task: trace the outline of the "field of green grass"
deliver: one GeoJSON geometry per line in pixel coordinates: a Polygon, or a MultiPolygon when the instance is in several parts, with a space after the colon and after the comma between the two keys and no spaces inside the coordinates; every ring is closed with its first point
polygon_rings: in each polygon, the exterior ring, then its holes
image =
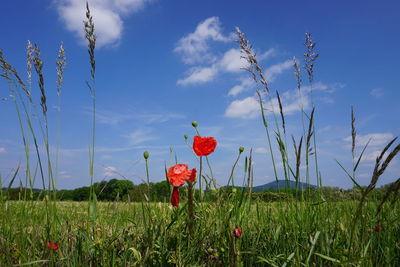
{"type": "Polygon", "coordinates": [[[195,205],[195,213],[194,234],[190,236],[187,229],[186,202],[177,209],[168,204],[154,203],[98,203],[98,218],[93,222],[87,212],[87,202],[59,202],[50,204],[51,232],[47,231],[45,202],[32,201],[2,202],[0,208],[0,262],[2,266],[24,265],[67,266],[236,266],[387,266],[400,266],[400,209],[399,205],[385,207],[379,218],[375,218],[376,202],[367,202],[361,222],[353,228],[352,219],[358,203],[352,202],[324,203],[292,202],[267,203],[263,202],[248,202],[244,193],[238,192],[222,197],[216,202],[195,205]],[[50,250],[45,246],[48,239],[60,244],[58,250],[50,250]],[[243,233],[240,238],[232,236],[230,231],[239,226],[243,233]],[[350,241],[352,229],[354,233],[352,244],[350,241]]]}
{"type": "MultiPolygon", "coordinates": [[[[277,186],[280,178],[287,185],[291,182],[296,185],[289,198],[283,192],[252,195],[254,175],[251,153],[240,147],[225,187],[218,186],[208,158],[218,143],[213,137],[201,137],[197,121],[191,122],[196,134],[192,145],[185,134],[185,142],[197,156],[199,168],[190,170],[183,164],[165,167],[167,192],[163,199],[171,199],[171,203],[158,203],[151,188],[148,163],[149,153],[144,151],[146,178],[133,195],[136,199],[116,194],[106,202],[99,201],[101,193],[105,194],[110,183],[117,185],[119,181],[95,183],[94,161],[95,157],[96,109],[95,56],[96,38],[93,20],[88,4],[84,26],[90,62],[90,78],[86,82],[92,102],[91,135],[88,148],[89,162],[87,188],[81,189],[85,202],[58,201],[57,188],[59,143],[54,144],[55,154],[49,141],[48,109],[40,48],[27,42],[27,64],[28,80],[24,81],[13,66],[8,63],[0,49],[0,75],[7,82],[10,92],[10,99],[14,102],[24,149],[24,161],[7,176],[7,185],[0,174],[0,266],[400,266],[400,177],[379,193],[379,198],[373,198],[379,179],[400,151],[396,137],[383,147],[376,160],[369,184],[362,187],[357,181],[357,171],[368,142],[356,156],[357,137],[355,123],[355,111],[351,111],[352,166],[349,171],[337,162],[344,175],[353,182],[355,195],[349,193],[346,201],[332,201],[332,196],[325,198],[318,161],[318,153],[314,120],[315,104],[310,110],[304,110],[301,103],[301,123],[303,134],[296,138],[286,133],[285,114],[278,92],[279,111],[267,105],[272,99],[268,82],[249,41],[237,27],[236,32],[242,55],[248,64],[247,70],[258,87],[257,93],[268,152],[268,162],[273,168],[277,186]],[[244,160],[244,188],[235,188],[234,171],[239,160],[244,160]],[[40,107],[32,98],[32,69],[37,76],[40,93],[40,107]],[[312,193],[300,189],[301,184],[309,185],[312,177],[318,182],[312,193]],[[14,182],[19,181],[19,189],[13,189],[20,200],[14,201],[10,193],[14,182]],[[274,115],[267,118],[266,109],[274,115]],[[41,185],[40,190],[34,190],[35,185],[41,185]]],[[[303,66],[294,58],[293,65],[298,90],[302,93],[303,81],[312,89],[314,65],[318,57],[310,34],[306,33],[303,66]],[[301,78],[301,72],[306,72],[307,78],[301,78]]],[[[57,96],[60,104],[66,58],[62,44],[57,59],[57,96]]],[[[60,108],[58,108],[56,133],[60,130],[60,108]]],[[[344,195],[340,190],[336,195],[344,195]]]]}

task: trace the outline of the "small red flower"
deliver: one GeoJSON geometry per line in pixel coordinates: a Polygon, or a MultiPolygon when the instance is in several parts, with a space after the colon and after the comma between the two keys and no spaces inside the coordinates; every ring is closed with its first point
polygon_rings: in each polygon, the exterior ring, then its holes
{"type": "Polygon", "coordinates": [[[194,136],[193,147],[193,149],[197,156],[206,156],[214,152],[215,148],[216,148],[217,142],[213,137],[206,137],[194,136]]]}
{"type": "Polygon", "coordinates": [[[378,232],[382,231],[382,227],[380,225],[376,225],[374,228],[375,233],[376,232],[378,232]]]}
{"type": "Polygon", "coordinates": [[[183,185],[187,182],[194,182],[196,179],[196,169],[189,170],[187,164],[177,164],[171,167],[170,167],[167,173],[168,181],[169,179],[170,184],[174,187],[173,190],[171,198],[171,202],[172,206],[177,207],[179,206],[179,192],[178,188],[183,185]]]}
{"type": "Polygon", "coordinates": [[[235,227],[235,229],[231,232],[231,236],[236,238],[240,238],[242,236],[242,232],[240,228],[239,227],[235,227]]]}
{"type": "Polygon", "coordinates": [[[47,248],[54,251],[58,250],[58,249],[61,244],[59,243],[53,243],[50,241],[49,240],[46,244],[47,248]]]}

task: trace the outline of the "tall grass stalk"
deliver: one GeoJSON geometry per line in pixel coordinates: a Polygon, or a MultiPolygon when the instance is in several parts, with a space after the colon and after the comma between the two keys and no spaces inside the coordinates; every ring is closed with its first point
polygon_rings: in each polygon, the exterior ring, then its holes
{"type": "MultiPolygon", "coordinates": [[[[276,138],[280,150],[286,184],[288,184],[289,177],[288,166],[287,154],[285,146],[286,142],[282,140],[282,136],[281,135],[277,117],[274,106],[273,100],[269,89],[269,85],[265,77],[264,73],[257,60],[256,55],[253,51],[252,46],[249,41],[245,37],[244,33],[241,32],[239,28],[236,28],[237,40],[240,46],[241,50],[242,56],[247,62],[248,66],[243,69],[250,73],[252,77],[256,84],[260,84],[264,91],[268,96],[271,107],[271,112],[273,116],[275,124],[276,130],[276,138]]],[[[267,136],[269,149],[272,161],[276,182],[279,190],[278,175],[276,169],[274,154],[272,149],[272,145],[269,130],[269,128],[264,110],[263,99],[260,90],[256,90],[260,107],[264,127],[266,130],[267,136]]]]}
{"type": "Polygon", "coordinates": [[[57,135],[56,143],[55,176],[55,181],[56,185],[57,185],[59,173],[59,150],[61,134],[61,98],[63,82],[63,75],[66,65],[66,60],[65,51],[63,43],[61,43],[58,53],[56,61],[57,83],[57,95],[58,99],[57,112],[57,135]]]}
{"type": "Polygon", "coordinates": [[[96,36],[94,32],[95,28],[94,27],[93,18],[90,12],[89,5],[86,1],[86,21],[84,21],[84,25],[85,37],[88,42],[88,51],[90,62],[90,81],[87,81],[86,83],[91,94],[92,100],[92,137],[91,146],[89,143],[89,166],[90,186],[89,209],[88,208],[89,215],[93,218],[91,219],[96,219],[97,215],[97,198],[93,188],[94,170],[95,141],[96,121],[96,96],[95,77],[95,73],[96,65],[95,56],[96,36]]]}
{"type": "MultiPolygon", "coordinates": [[[[315,47],[316,43],[312,40],[310,32],[306,32],[306,36],[305,45],[307,49],[306,53],[304,55],[305,63],[304,67],[307,72],[310,88],[311,102],[314,109],[316,107],[315,106],[313,98],[313,90],[314,70],[314,66],[315,62],[319,56],[320,55],[315,52],[315,47]]],[[[313,152],[314,156],[315,164],[316,179],[318,187],[322,187],[322,179],[318,166],[318,162],[317,147],[315,127],[315,121],[313,124],[313,133],[314,131],[313,139],[313,143],[314,147],[313,152]]]]}

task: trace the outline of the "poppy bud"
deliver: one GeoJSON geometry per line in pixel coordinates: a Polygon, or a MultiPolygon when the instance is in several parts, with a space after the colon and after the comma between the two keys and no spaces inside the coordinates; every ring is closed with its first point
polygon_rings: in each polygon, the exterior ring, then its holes
{"type": "Polygon", "coordinates": [[[150,158],[149,157],[149,153],[150,152],[146,151],[143,153],[143,157],[146,159],[150,158]]]}
{"type": "Polygon", "coordinates": [[[188,135],[186,133],[184,136],[185,141],[186,140],[188,139],[188,135]]]}
{"type": "Polygon", "coordinates": [[[192,126],[195,128],[197,128],[198,124],[198,122],[196,121],[192,121],[192,126]]]}
{"type": "Polygon", "coordinates": [[[171,198],[171,203],[173,207],[177,207],[179,206],[179,202],[180,200],[178,187],[174,187],[173,190],[171,198]]]}
{"type": "Polygon", "coordinates": [[[239,147],[239,153],[242,153],[244,151],[244,147],[239,147]]]}
{"type": "Polygon", "coordinates": [[[236,238],[240,238],[242,236],[242,232],[240,228],[238,227],[237,227],[231,232],[231,236],[236,238]]]}

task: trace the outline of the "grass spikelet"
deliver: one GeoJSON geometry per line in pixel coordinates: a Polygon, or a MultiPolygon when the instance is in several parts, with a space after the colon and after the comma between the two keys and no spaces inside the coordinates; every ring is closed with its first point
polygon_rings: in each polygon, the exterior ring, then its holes
{"type": "Polygon", "coordinates": [[[4,78],[10,82],[13,81],[12,75],[13,76],[15,80],[14,81],[24,92],[28,98],[31,103],[32,101],[31,94],[29,90],[26,87],[25,83],[23,82],[15,68],[10,65],[4,58],[3,56],[3,52],[0,48],[0,67],[2,71],[1,75],[0,76],[4,78]],[[12,76],[10,74],[11,72],[12,76]]]}
{"type": "Polygon", "coordinates": [[[311,142],[311,138],[313,135],[314,134],[313,127],[314,114],[315,108],[313,108],[311,112],[309,120],[309,124],[308,131],[306,139],[306,145],[308,151],[310,148],[311,142]]]}
{"type": "Polygon", "coordinates": [[[96,65],[95,58],[96,34],[95,36],[94,32],[94,27],[93,18],[90,12],[89,5],[87,1],[86,3],[86,16],[87,20],[84,23],[85,38],[88,40],[88,51],[90,59],[91,69],[91,77],[94,81],[96,65]]]}
{"type": "Polygon", "coordinates": [[[56,61],[57,82],[57,92],[58,96],[60,96],[63,82],[63,73],[65,69],[66,65],[66,59],[65,52],[64,48],[63,43],[61,43],[56,61]]]}
{"type": "Polygon", "coordinates": [[[351,110],[351,128],[352,144],[352,151],[353,161],[354,159],[355,150],[356,136],[355,119],[354,109],[352,105],[351,110]]]}
{"type": "Polygon", "coordinates": [[[297,59],[294,56],[293,61],[294,75],[295,75],[297,84],[297,88],[300,92],[302,81],[300,70],[297,59]]]}
{"type": "Polygon", "coordinates": [[[269,86],[264,74],[256,58],[256,54],[255,54],[249,41],[245,37],[244,33],[240,31],[240,30],[237,26],[236,28],[236,32],[238,37],[237,41],[241,48],[241,52],[246,56],[242,56],[242,59],[243,58],[248,62],[249,66],[244,68],[242,68],[252,74],[251,75],[256,83],[261,83],[261,84],[266,92],[269,93],[269,86]]]}
{"type": "Polygon", "coordinates": [[[306,32],[306,39],[304,44],[308,50],[304,53],[305,63],[304,69],[307,71],[309,82],[311,84],[313,83],[314,73],[314,66],[315,62],[319,55],[314,50],[316,43],[312,40],[310,32],[306,32]]]}
{"type": "Polygon", "coordinates": [[[45,118],[46,116],[47,110],[47,106],[46,102],[47,102],[45,89],[44,85],[43,66],[44,64],[40,56],[40,50],[37,44],[34,45],[33,54],[33,63],[34,67],[39,79],[38,81],[38,85],[41,92],[41,103],[42,111],[45,118]]]}
{"type": "Polygon", "coordinates": [[[32,44],[29,39],[27,43],[27,55],[26,53],[27,58],[26,65],[27,69],[27,73],[28,81],[29,86],[31,86],[32,72],[32,63],[33,57],[32,53],[33,48],[32,44]]]}
{"type": "Polygon", "coordinates": [[[279,107],[282,123],[282,127],[284,132],[284,134],[286,134],[285,119],[283,111],[283,108],[280,96],[278,92],[279,91],[276,91],[279,107]]]}

